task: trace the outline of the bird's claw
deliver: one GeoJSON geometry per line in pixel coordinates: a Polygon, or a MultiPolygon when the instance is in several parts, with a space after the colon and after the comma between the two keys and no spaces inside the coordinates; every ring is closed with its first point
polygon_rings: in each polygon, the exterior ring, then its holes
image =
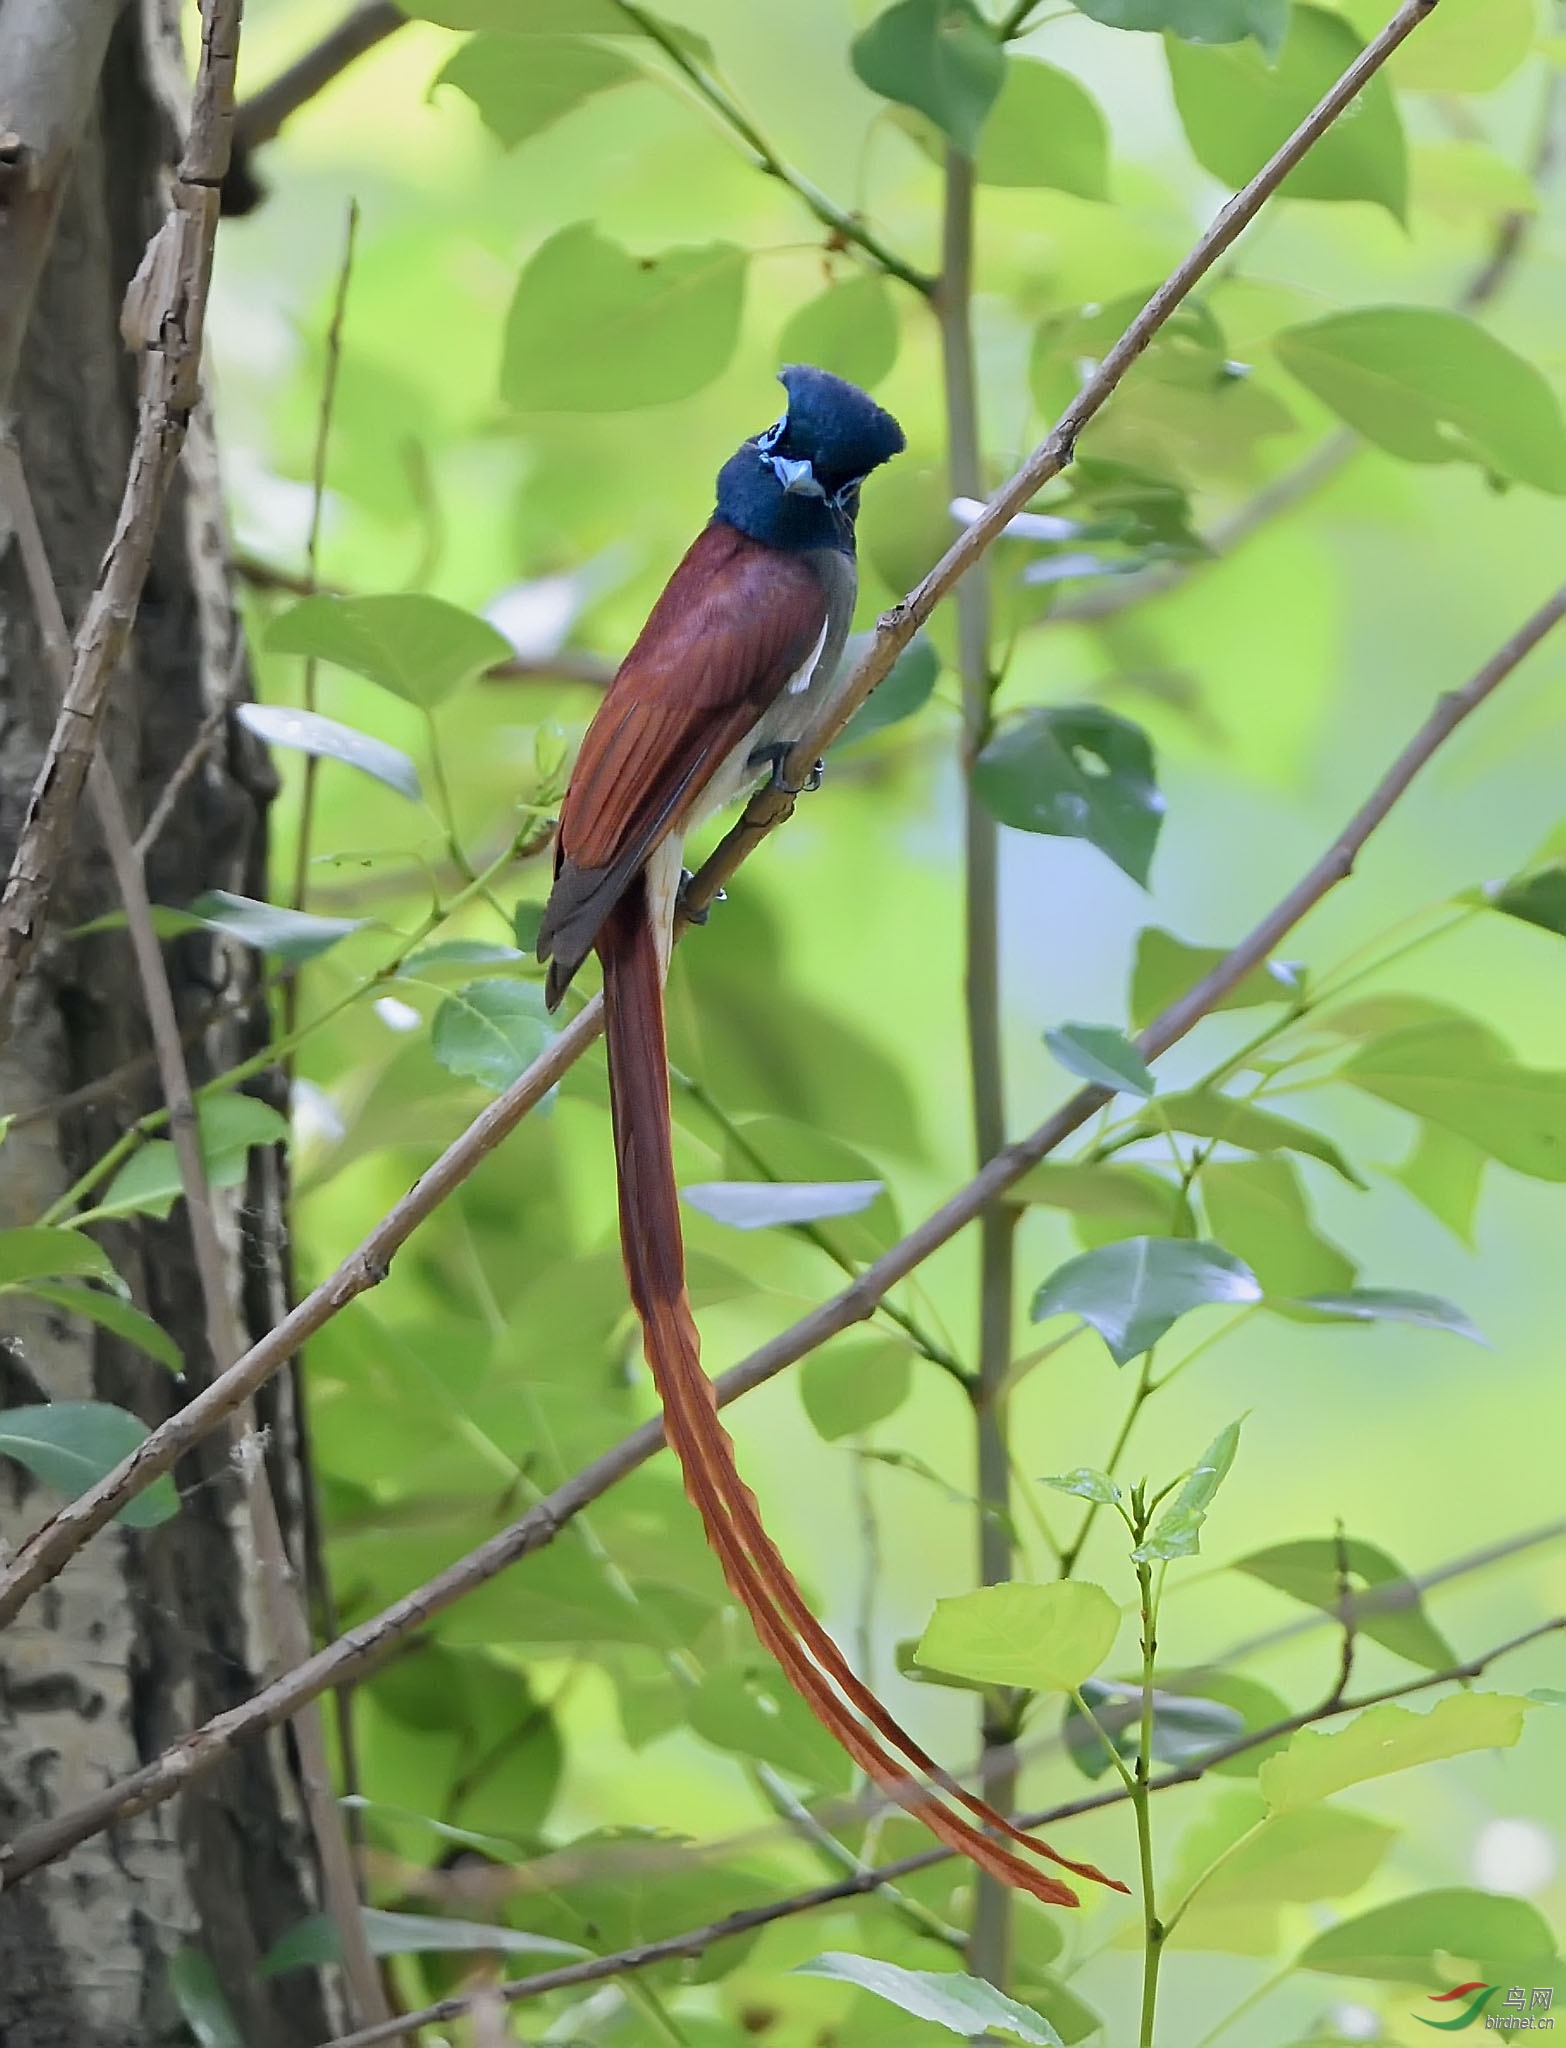
{"type": "Polygon", "coordinates": [[[693,871],[682,868],[676,899],[676,914],[685,923],[700,926],[707,925],[713,903],[726,901],[726,891],[719,887],[710,901],[695,908],[689,907],[688,898],[691,886],[695,878],[693,871]]]}
{"type": "Polygon", "coordinates": [[[801,785],[793,785],[786,779],[785,766],[793,749],[791,744],[780,742],[756,749],[748,758],[747,766],[754,769],[770,765],[770,779],[767,787],[770,792],[792,797],[817,791],[821,786],[824,773],[824,762],[818,758],[801,785]]]}

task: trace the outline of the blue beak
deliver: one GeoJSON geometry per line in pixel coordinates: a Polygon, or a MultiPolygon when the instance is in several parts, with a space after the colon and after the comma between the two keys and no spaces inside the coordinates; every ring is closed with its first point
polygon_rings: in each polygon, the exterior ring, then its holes
{"type": "Polygon", "coordinates": [[[769,457],[769,462],[786,494],[825,498],[825,491],[815,476],[812,465],[809,460],[778,457],[769,457]]]}

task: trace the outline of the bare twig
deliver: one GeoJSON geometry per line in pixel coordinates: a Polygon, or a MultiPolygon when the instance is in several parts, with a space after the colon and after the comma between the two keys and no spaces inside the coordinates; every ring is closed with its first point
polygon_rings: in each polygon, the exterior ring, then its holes
{"type": "Polygon", "coordinates": [[[0,416],[7,411],[24,340],[74,153],[92,107],[109,37],[121,0],[8,0],[0,15],[0,416]]]}
{"type": "MultiPolygon", "coordinates": [[[[227,1373],[144,1441],[133,1454],[39,1529],[0,1575],[0,1626],[133,1496],[247,1398],[334,1314],[384,1276],[390,1258],[413,1231],[504,1137],[602,1030],[602,1002],[596,996],[536,1062],[484,1112],[335,1272],[227,1373]]],[[[1154,333],[1296,161],[1436,1],[1406,0],[1404,6],[1258,178],[1226,209],[1202,243],[1150,300],[1029,464],[1001,490],[902,606],[886,616],[833,718],[797,746],[790,767],[810,761],[887,670],[916,627],[1043,479],[1066,461],[1076,434],[1154,333]]],[[[1566,602],[1566,591],[1546,604],[1460,694],[1443,700],[1334,847],[1267,920],[1141,1037],[1143,1052],[1159,1054],[1187,1032],[1352,866],[1355,854],[1429,757],[1556,623],[1566,602]]],[[[1006,1147],[970,1184],[834,1299],[756,1354],[766,1378],[831,1335],[872,1313],[881,1296],[1085,1121],[1106,1099],[1100,1090],[1083,1090],[1028,1138],[1006,1147]]],[[[756,799],[702,871],[708,894],[785,813],[746,826],[758,809],[756,799]]]]}
{"type": "MultiPolygon", "coordinates": [[[[223,1372],[245,1346],[230,1290],[173,995],[154,925],[143,869],[112,772],[100,747],[95,747],[88,775],[89,793],[116,879],[154,1042],[191,1234],[213,1372],[223,1372]]],[[[365,2023],[390,2017],[381,1979],[369,1949],[343,1819],[332,1784],[319,1701],[310,1701],[293,1719],[304,1798],[318,1852],[325,1895],[354,2006],[365,2023]]],[[[262,1603],[278,1668],[291,1668],[310,1655],[310,1631],[288,1556],[264,1459],[257,1452],[255,1415],[248,1403],[230,1418],[231,1447],[244,1486],[262,1585],[262,1603]]],[[[70,681],[70,637],[20,456],[12,441],[0,436],[0,502],[12,521],[46,652],[62,695],[70,681]]]]}
{"type": "Polygon", "coordinates": [[[279,592],[303,598],[324,590],[341,595],[332,586],[318,583],[303,571],[289,570],[243,548],[235,548],[231,556],[231,565],[241,581],[260,591],[279,592]]]}
{"type": "Polygon", "coordinates": [[[287,121],[362,56],[407,23],[407,16],[388,0],[366,0],[262,89],[242,100],[235,111],[233,144],[235,157],[245,156],[274,139],[287,121]]]}
{"type": "Polygon", "coordinates": [[[134,845],[135,856],[143,863],[163,832],[186,785],[206,759],[226,729],[230,706],[226,700],[207,714],[190,745],[160,792],[134,845]]]}
{"type": "MultiPolygon", "coordinates": [[[[723,1941],[881,1888],[951,1858],[957,1852],[940,1845],[769,1904],[744,1910],[685,1933],[485,1989],[484,1995],[515,2003],[646,1969],[665,1961],[695,1958],[723,1941]]],[[[1382,1690],[1317,1706],[1245,1735],[1189,1763],[1151,1778],[1147,1790],[1158,1791],[1199,1780],[1219,1764],[1323,1720],[1451,1684],[1475,1680],[1500,1659],[1566,1628],[1566,1615],[1558,1615],[1465,1662],[1382,1690]]],[[[1125,1803],[1132,1796],[1122,1784],[1026,1817],[1027,1828],[1049,1828],[1074,1817],[1125,1803]]],[[[405,2016],[395,2025],[408,2029],[455,2020],[470,2008],[471,1998],[459,1995],[405,2016]]],[[[371,2028],[327,2043],[325,2048],[370,2048],[394,2036],[386,2029],[371,2028]]]]}
{"type": "Polygon", "coordinates": [[[134,621],[168,490],[198,394],[202,333],[218,211],[217,189],[228,161],[241,0],[204,0],[201,51],[189,135],[167,217],[150,243],[127,295],[121,324],[128,344],[142,356],[138,424],[117,524],[78,633],[71,681],[31,795],[0,905],[0,1038],[5,1034],[23,975],[41,935],[48,898],[64,854],[114,673],[134,621]]]}
{"type": "Polygon", "coordinates": [[[943,598],[1037,491],[1070,463],[1079,433],[1109,400],[1127,372],[1176,309],[1250,223],[1281,183],[1434,7],[1437,0],[1406,0],[1387,24],[1247,186],[1226,204],[1200,241],[1157,290],[1111,348],[1039,447],[975,518],[909,596],[882,617],[860,661],[794,748],[775,787],[757,794],[694,879],[684,900],[695,911],[711,901],[757,844],[792,812],[793,798],[786,787],[802,788],[816,759],[824,753],[943,598]]]}

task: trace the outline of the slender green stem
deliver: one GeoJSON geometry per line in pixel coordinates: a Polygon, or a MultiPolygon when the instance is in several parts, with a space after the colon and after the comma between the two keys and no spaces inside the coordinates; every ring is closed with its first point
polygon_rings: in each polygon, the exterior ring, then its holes
{"type": "MultiPolygon", "coordinates": [[[[1152,1378],[1156,1345],[1143,1354],[1138,1379],[1117,1435],[1102,1469],[1112,1478],[1124,1452],[1141,1409],[1158,1385],[1152,1378]]],[[[1079,1560],[1097,1517],[1101,1503],[1094,1501],[1088,1503],[1076,1536],[1067,1546],[1060,1559],[1059,1576],[1070,1578],[1079,1560]]]]}
{"type": "Polygon", "coordinates": [[[1099,1719],[1079,1689],[1072,1688],[1072,1697],[1079,1711],[1090,1723],[1103,1745],[1109,1760],[1133,1801],[1138,1797],[1137,1780],[1123,1758],[1112,1736],[1099,1719]]]}
{"type": "Polygon", "coordinates": [[[1001,41],[1009,41],[1026,32],[1029,16],[1035,12],[1042,0],[1015,0],[1015,4],[997,25],[997,33],[1001,41]]]}
{"type": "MultiPolygon", "coordinates": [[[[1159,1967],[1168,1930],[1158,1918],[1155,1883],[1150,1790],[1153,1756],[1157,1608],[1151,1564],[1139,1561],[1137,1567],[1142,1633],[1142,1697],[1139,1740],[1133,1797],[1138,1845],[1144,1924],[1144,1957],[1139,2048],[1153,2048],[1159,1967]]],[[[1138,1528],[1145,1534],[1139,1515],[1138,1528]]]]}
{"type": "Polygon", "coordinates": [[[705,67],[658,16],[627,0],[614,0],[621,12],[656,46],[749,151],[756,168],[789,188],[840,242],[858,247],[884,271],[928,298],[934,296],[936,280],[907,263],[856,216],[848,213],[776,152],[725,85],[705,67]]]}

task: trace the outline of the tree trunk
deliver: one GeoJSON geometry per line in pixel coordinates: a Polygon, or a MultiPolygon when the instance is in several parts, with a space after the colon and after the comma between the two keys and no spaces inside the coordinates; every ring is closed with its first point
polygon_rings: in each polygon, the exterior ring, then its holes
{"type": "MultiPolygon", "coordinates": [[[[104,2048],[190,2040],[169,1975],[172,1958],[221,1985],[246,2048],[305,2048],[333,2030],[319,1979],[309,1971],[258,1984],[254,1967],[277,1937],[315,1909],[316,1876],[287,1739],[279,1735],[202,1780],[182,1799],[123,1825],[0,1897],[0,2048],[104,2048]]],[[[154,1531],[105,1531],[0,1639],[0,1837],[62,1810],[256,1688],[264,1655],[254,1550],[225,1440],[216,1436],[177,1468],[182,1512],[154,1531]]],[[[119,303],[161,209],[160,180],[177,150],[173,121],[158,86],[179,62],[174,26],[149,5],[121,16],[30,326],[15,398],[16,429],[62,600],[73,619],[87,598],[117,508],[132,431],[136,377],[117,335],[119,303]]],[[[123,932],[71,937],[72,928],[117,908],[109,866],[84,808],[10,1043],[0,1055],[0,1107],[18,1117],[0,1149],[0,1227],[32,1222],[158,1097],[141,994],[123,932]],[[52,1105],[134,1062],[114,1085],[84,1105],[52,1105]]],[[[103,742],[135,832],[210,715],[244,685],[210,425],[198,416],[167,513],[130,651],[115,682],[103,742]]],[[[33,1299],[0,1295],[0,1406],[57,1399],[112,1401],[154,1424],[213,1372],[183,1205],[167,1220],[118,1222],[96,1232],[143,1307],[173,1336],[186,1362],[183,1382],[124,1342],[33,1299]]],[[[232,720],[180,795],[148,864],[153,901],[181,904],[208,887],[265,894],[265,816],[273,785],[263,752],[232,720]]],[[[0,526],[0,856],[7,860],[53,718],[54,695],[17,555],[0,526]]],[[[188,1050],[197,1082],[263,1042],[268,1016],[251,955],[200,935],[167,948],[175,996],[186,1029],[210,1017],[188,1050]]],[[[256,1150],[247,1187],[215,1195],[233,1289],[249,1335],[259,1335],[280,1313],[286,1281],[282,1164],[256,1150]]],[[[274,1488],[292,1540],[301,1496],[292,1411],[283,1382],[264,1416],[274,1488]]],[[[0,1543],[15,1543],[49,1513],[57,1498],[14,1463],[0,1459],[0,1543]]]]}

